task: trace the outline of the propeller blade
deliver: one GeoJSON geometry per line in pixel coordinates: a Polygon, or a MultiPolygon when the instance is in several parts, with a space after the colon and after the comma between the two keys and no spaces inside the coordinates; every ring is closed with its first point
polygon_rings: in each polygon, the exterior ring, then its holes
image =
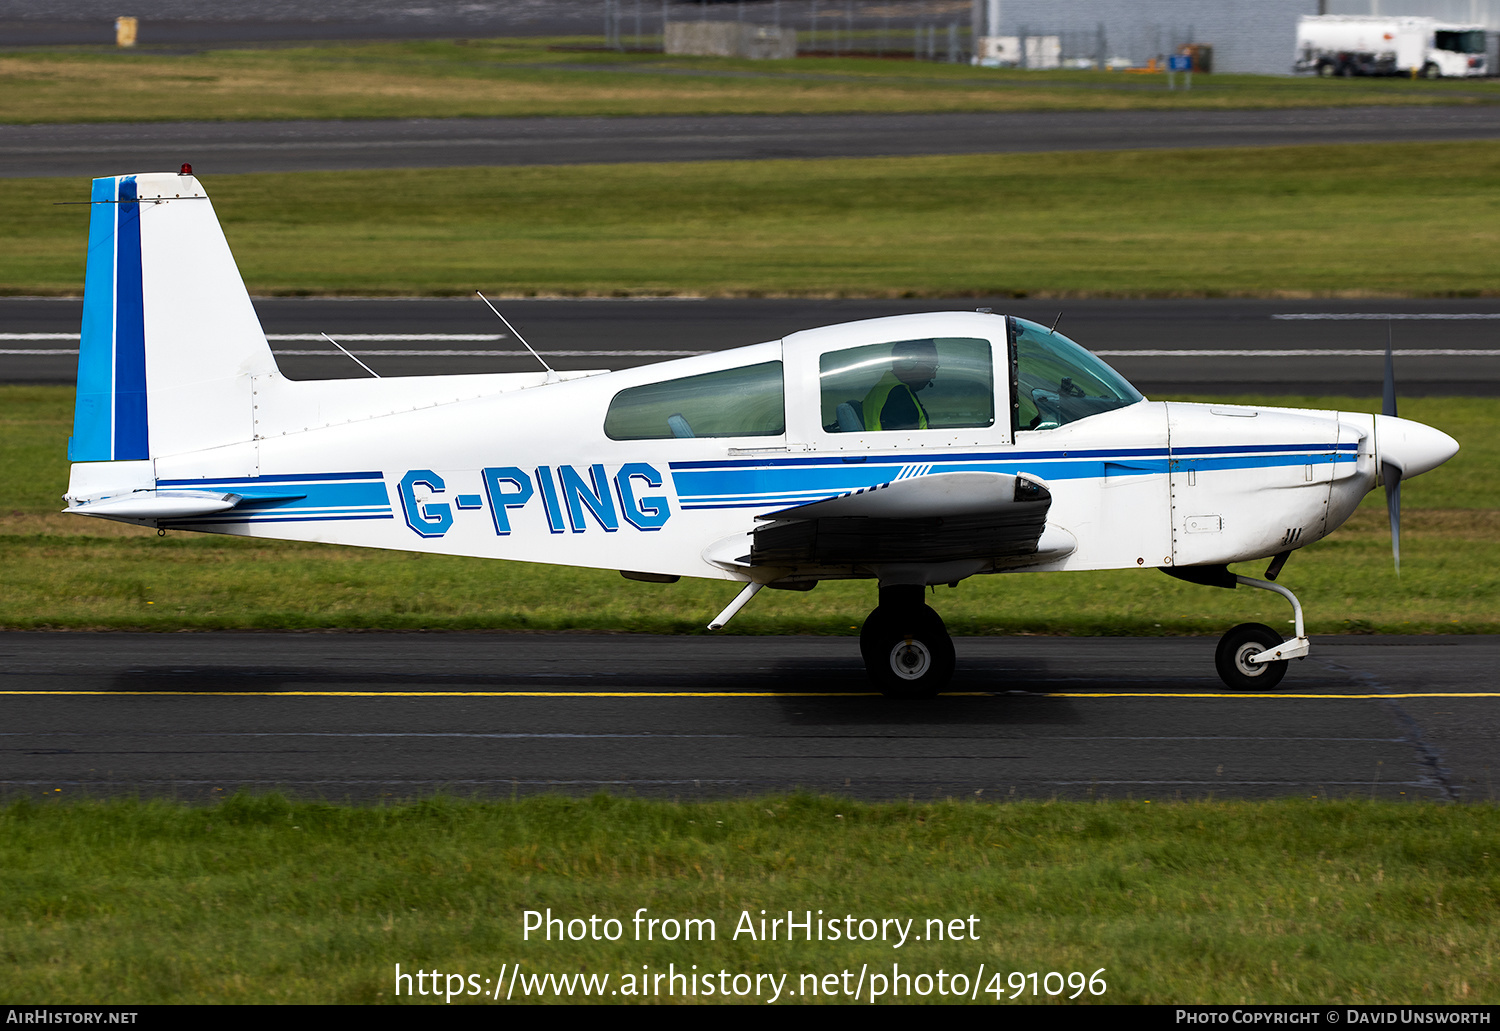
{"type": "MultiPolygon", "coordinates": [[[[1398,466],[1388,463],[1382,463],[1382,475],[1385,487],[1395,569],[1398,579],[1400,571],[1400,486],[1402,471],[1398,466]]],[[[1387,343],[1384,364],[1382,415],[1397,417],[1397,406],[1394,377],[1392,337],[1392,320],[1387,319],[1387,343]]]]}
{"type": "Polygon", "coordinates": [[[1399,578],[1400,554],[1400,495],[1401,471],[1394,465],[1382,463],[1382,472],[1384,480],[1391,533],[1394,564],[1396,572],[1399,578]]]}
{"type": "Polygon", "coordinates": [[[1384,363],[1383,400],[1382,414],[1393,417],[1397,416],[1397,407],[1394,378],[1393,365],[1392,334],[1391,320],[1387,319],[1388,337],[1384,363]]]}

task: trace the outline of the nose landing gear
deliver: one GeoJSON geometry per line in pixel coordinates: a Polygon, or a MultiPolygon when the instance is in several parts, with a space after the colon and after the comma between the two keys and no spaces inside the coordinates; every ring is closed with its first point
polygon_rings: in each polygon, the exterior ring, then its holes
{"type": "Polygon", "coordinates": [[[1306,657],[1311,645],[1305,634],[1302,607],[1294,594],[1282,585],[1235,574],[1235,583],[1266,590],[1282,595],[1292,604],[1294,615],[1295,637],[1283,640],[1278,632],[1265,624],[1248,623],[1235,626],[1221,638],[1215,657],[1217,671],[1226,685],[1235,690],[1271,690],[1284,677],[1289,659],[1306,657]]]}
{"type": "Polygon", "coordinates": [[[881,587],[879,605],[867,618],[861,629],[860,648],[868,676],[877,689],[891,697],[929,697],[940,691],[950,680],[955,666],[955,652],[951,638],[938,614],[923,602],[923,587],[914,585],[881,587]]]}
{"type": "Polygon", "coordinates": [[[1268,690],[1274,688],[1285,674],[1288,660],[1295,658],[1303,658],[1309,653],[1310,643],[1305,633],[1302,607],[1293,593],[1285,587],[1272,582],[1284,566],[1288,553],[1282,553],[1273,559],[1267,570],[1268,581],[1231,573],[1225,565],[1163,567],[1161,571],[1175,578],[1200,585],[1232,589],[1240,585],[1266,590],[1281,595],[1290,603],[1293,609],[1295,637],[1284,639],[1274,628],[1258,623],[1241,624],[1232,628],[1221,639],[1216,652],[1216,668],[1225,685],[1235,690],[1268,690]]]}

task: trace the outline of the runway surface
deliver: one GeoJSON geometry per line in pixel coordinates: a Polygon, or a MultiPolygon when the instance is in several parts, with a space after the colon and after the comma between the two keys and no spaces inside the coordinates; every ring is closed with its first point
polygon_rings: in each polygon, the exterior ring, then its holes
{"type": "MultiPolygon", "coordinates": [[[[320,0],[315,5],[281,0],[238,0],[233,4],[204,3],[200,0],[131,0],[130,11],[140,20],[140,48],[242,46],[278,41],[460,38],[464,37],[598,35],[603,31],[603,6],[599,0],[429,0],[420,7],[401,0],[320,0]]],[[[101,0],[70,0],[65,4],[39,4],[34,0],[0,0],[0,46],[114,44],[117,7],[101,0]]],[[[670,0],[676,6],[686,0],[670,0]]]]}
{"type": "Polygon", "coordinates": [[[886,156],[1467,140],[1500,138],[1500,106],[1466,106],[1197,111],[1038,112],[570,118],[413,119],[409,120],[0,125],[0,177],[31,176],[89,177],[153,170],[174,170],[187,161],[199,175],[322,170],[886,156]]]}
{"type": "Polygon", "coordinates": [[[854,638],[739,638],[489,634],[211,634],[175,635],[0,633],[0,793],[63,796],[128,792],[202,800],[245,787],[336,799],[411,797],[444,790],[465,794],[608,791],[684,797],[808,789],[872,798],[984,797],[1151,798],[1313,796],[1492,800],[1500,699],[1491,673],[1500,659],[1500,638],[1318,637],[1309,660],[1294,662],[1277,695],[1233,695],[1213,675],[1213,639],[960,638],[953,693],[925,701],[895,701],[868,694],[854,638]]]}
{"type": "MultiPolygon", "coordinates": [[[[251,46],[271,41],[418,39],[602,35],[606,10],[601,0],[426,0],[420,7],[404,0],[320,0],[315,4],[273,0],[237,0],[235,4],[205,3],[200,0],[131,0],[130,11],[140,20],[139,47],[251,46]]],[[[0,46],[113,44],[117,6],[103,0],[70,0],[65,4],[40,4],[33,0],[0,0],[0,46]]],[[[656,26],[662,4],[654,1],[646,9],[648,31],[656,26]]],[[[787,15],[808,5],[808,0],[779,0],[787,15]]],[[[674,9],[705,10],[694,0],[668,0],[674,9]]],[[[622,31],[633,29],[633,19],[627,17],[622,31]]]]}
{"type": "MultiPolygon", "coordinates": [[[[1062,313],[1058,329],[1104,357],[1148,396],[1242,393],[1380,396],[1387,315],[1397,352],[1398,385],[1403,396],[1500,395],[1500,303],[1493,299],[1462,300],[1302,301],[1220,300],[1061,301],[968,298],[952,300],[506,300],[501,306],[520,332],[559,369],[620,368],[773,339],[819,325],[902,313],[989,307],[1051,324],[1062,313]]],[[[364,376],[364,372],[318,335],[327,332],[383,376],[528,371],[537,364],[478,299],[331,299],[257,298],[255,303],[284,373],[296,379],[364,376]]],[[[82,300],[0,298],[0,383],[73,383],[82,300]]]]}

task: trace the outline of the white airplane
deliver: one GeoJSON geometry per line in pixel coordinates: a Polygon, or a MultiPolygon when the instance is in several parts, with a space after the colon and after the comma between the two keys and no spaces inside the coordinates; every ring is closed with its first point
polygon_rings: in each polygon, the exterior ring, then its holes
{"type": "Polygon", "coordinates": [[[1273,590],[1293,605],[1295,635],[1245,623],[1224,634],[1215,665],[1231,688],[1270,689],[1309,648],[1300,603],[1276,578],[1289,554],[1337,529],[1373,487],[1385,485],[1398,564],[1399,484],[1450,459],[1459,445],[1443,432],[1396,416],[1388,362],[1385,415],[1149,401],[1102,361],[1048,326],[988,312],[945,312],[874,319],[805,331],[771,342],[618,371],[471,375],[293,381],[281,376],[205,191],[185,165],[183,171],[94,179],[68,511],[155,527],[622,570],[628,579],[667,583],[692,575],[746,585],[709,627],[719,629],[762,587],[807,591],[824,579],[876,579],[880,600],[860,632],[869,677],[888,694],[932,694],[951,678],[955,650],[940,618],[924,601],[926,588],[983,574],[1152,567],[1197,584],[1273,590]],[[1227,564],[1270,558],[1265,581],[1229,572],[1227,564]]]}

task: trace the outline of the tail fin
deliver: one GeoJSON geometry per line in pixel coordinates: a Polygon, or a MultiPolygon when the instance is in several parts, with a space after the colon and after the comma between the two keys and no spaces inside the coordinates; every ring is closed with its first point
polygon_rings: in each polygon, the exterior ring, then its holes
{"type": "Polygon", "coordinates": [[[276,364],[208,197],[194,176],[166,172],[94,179],[73,437],[68,444],[71,462],[143,460],[254,439],[252,377],[276,372],[276,364]]]}

